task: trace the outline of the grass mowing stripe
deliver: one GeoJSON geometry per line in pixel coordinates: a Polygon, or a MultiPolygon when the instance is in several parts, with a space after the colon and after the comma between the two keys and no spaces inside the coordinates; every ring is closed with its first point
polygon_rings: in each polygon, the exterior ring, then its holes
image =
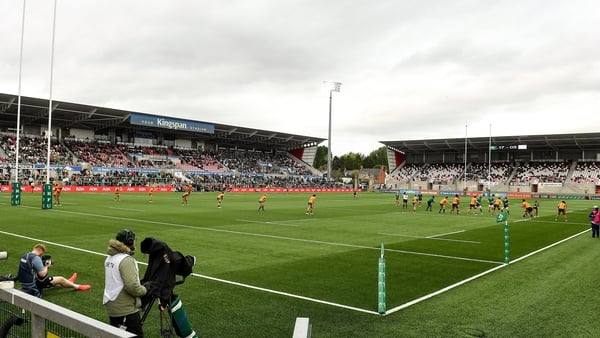
{"type": "MultiPolygon", "coordinates": [[[[143,220],[113,216],[86,213],[53,209],[53,212],[76,214],[86,216],[93,216],[101,218],[105,218],[132,221],[143,223],[163,225],[193,229],[241,235],[252,236],[302,242],[327,245],[338,246],[362,249],[380,250],[380,247],[358,245],[352,244],[313,240],[281,236],[254,233],[221,229],[202,227],[155,221],[143,220]]],[[[388,249],[384,249],[387,251],[406,254],[426,256],[450,259],[497,264],[500,262],[467,258],[419,252],[402,250],[388,249]]],[[[22,206],[26,208],[33,208],[35,207],[30,207],[22,206]]]]}
{"type": "Polygon", "coordinates": [[[587,229],[583,231],[573,235],[569,237],[559,241],[551,244],[542,248],[520,257],[512,261],[507,264],[503,264],[485,271],[481,273],[468,278],[448,286],[437,291],[411,301],[391,309],[386,312],[385,315],[388,315],[393,313],[404,309],[450,290],[469,282],[488,274],[524,259],[541,252],[560,244],[577,237],[581,235],[589,232],[589,230],[587,229]]]}
{"type": "MultiPolygon", "coordinates": [[[[329,243],[348,243],[370,247],[384,240],[388,253],[388,309],[397,307],[503,264],[479,263],[413,255],[393,254],[395,249],[498,261],[502,261],[502,226],[491,216],[446,215],[421,212],[401,212],[378,194],[365,195],[365,203],[337,198],[335,194],[321,194],[316,217],[297,220],[304,215],[306,196],[299,194],[272,195],[267,213],[256,214],[256,194],[228,195],[226,211],[214,208],[214,194],[197,194],[197,209],[179,208],[179,195],[159,194],[155,204],[149,207],[144,195],[134,195],[124,204],[113,203],[111,194],[64,194],[77,202],[45,212],[32,212],[39,207],[39,195],[23,195],[23,202],[34,209],[11,208],[4,213],[3,230],[27,236],[42,238],[99,252],[105,251],[105,239],[116,231],[120,223],[130,223],[141,233],[151,234],[186,252],[194,251],[203,261],[202,273],[225,280],[236,281],[231,283],[194,277],[179,291],[187,301],[188,313],[193,323],[203,322],[202,329],[208,336],[221,337],[244,336],[256,327],[256,337],[283,336],[289,333],[289,324],[298,314],[317,318],[320,334],[329,337],[368,336],[390,337],[402,332],[409,336],[448,336],[454,323],[469,328],[474,320],[477,328],[494,325],[499,316],[480,314],[482,292],[478,286],[530,265],[529,261],[583,241],[583,236],[525,260],[509,269],[502,270],[410,307],[404,314],[380,318],[353,311],[240,286],[251,285],[347,306],[359,309],[376,310],[372,287],[377,282],[372,263],[377,260],[379,250],[347,248],[289,241],[303,239],[329,243]],[[410,324],[417,318],[424,318],[433,313],[430,309],[449,297],[465,297],[453,306],[476,307],[467,317],[446,319],[455,315],[442,308],[436,315],[440,322],[437,331],[410,324]],[[461,230],[468,232],[438,238],[482,241],[479,245],[449,241],[433,242],[424,238],[409,239],[386,237],[376,232],[427,236],[461,230]],[[239,219],[302,225],[297,227],[240,223],[239,219]],[[145,213],[115,209],[146,209],[145,213]],[[251,237],[264,235],[285,240],[251,237]],[[60,210],[82,213],[68,215],[60,210]],[[89,213],[108,215],[93,217],[89,213]],[[213,231],[203,233],[193,229],[213,231]],[[489,317],[492,323],[482,323],[489,317]]],[[[570,208],[569,222],[554,222],[556,201],[542,201],[540,218],[521,222],[518,207],[511,220],[511,250],[515,259],[568,237],[589,227],[586,209],[570,208]]],[[[106,314],[96,308],[99,290],[77,294],[77,303],[57,291],[47,296],[58,303],[104,320],[106,314]]],[[[57,266],[59,272],[85,270],[92,264],[97,267],[101,257],[82,254],[57,266]]],[[[30,247],[29,240],[1,235],[8,239],[9,249],[25,252],[30,247]]],[[[101,282],[103,270],[89,269],[85,279],[101,282]]],[[[572,201],[569,206],[591,206],[590,201],[572,201]]],[[[511,325],[506,325],[500,330],[481,330],[499,335],[511,325]]],[[[57,248],[57,255],[68,254],[71,249],[57,248]]],[[[491,313],[499,313],[493,303],[488,301],[491,313]]],[[[508,318],[507,322],[522,325],[516,318],[508,318]]],[[[537,287],[542,289],[546,284],[538,283],[537,287]]],[[[532,325],[524,320],[522,326],[532,325]]],[[[569,331],[557,331],[566,335],[569,331]]]]}
{"type": "MultiPolygon", "coordinates": [[[[266,238],[270,238],[318,244],[338,246],[363,249],[380,250],[380,247],[375,247],[351,244],[314,240],[296,238],[281,236],[261,234],[237,231],[193,226],[145,220],[138,220],[127,218],[122,218],[126,220],[131,220],[146,223],[183,227],[201,230],[204,230],[242,235],[254,236],[266,238]]],[[[469,258],[435,254],[411,251],[390,249],[384,249],[387,251],[414,255],[418,255],[442,258],[468,261],[489,263],[496,264],[501,264],[501,262],[469,258]]],[[[87,214],[83,213],[77,213],[79,214],[113,218],[114,219],[122,219],[118,217],[111,216],[87,214]]]]}
{"type": "Polygon", "coordinates": [[[543,251],[562,243],[572,239],[586,233],[588,233],[591,231],[588,229],[585,230],[580,232],[566,238],[534,251],[528,254],[522,256],[510,262],[511,264],[517,262],[521,260],[529,257],[543,251]]]}
{"type": "Polygon", "coordinates": [[[389,310],[385,313],[386,317],[388,315],[407,308],[411,306],[446,292],[457,287],[472,281],[483,276],[505,267],[509,265],[505,264],[502,264],[478,274],[470,277],[448,286],[434,292],[421,297],[393,308],[389,310]]]}
{"type": "MultiPolygon", "coordinates": [[[[204,275],[195,273],[190,274],[196,277],[228,284],[256,290],[275,294],[308,301],[332,306],[365,313],[379,315],[378,312],[368,310],[350,306],[299,295],[251,285],[227,280],[204,275]]],[[[0,233],[6,235],[48,244],[73,250],[87,253],[106,257],[108,255],[102,253],[75,247],[55,242],[7,232],[0,230],[0,233]]],[[[138,264],[144,265],[148,265],[147,263],[138,261],[138,264]]]]}
{"type": "Polygon", "coordinates": [[[379,313],[374,311],[364,309],[336,303],[303,296],[293,294],[255,286],[227,280],[207,276],[199,275],[193,273],[192,275],[198,276],[215,281],[243,287],[266,292],[294,298],[312,302],[351,310],[370,314],[379,315],[379,313]]]}
{"type": "MultiPolygon", "coordinates": [[[[107,257],[107,254],[104,254],[93,251],[75,247],[59,243],[31,237],[17,234],[3,231],[0,230],[0,233],[6,235],[20,238],[35,241],[41,243],[46,243],[65,248],[72,250],[83,252],[91,254],[103,256],[107,257]]],[[[146,265],[148,265],[144,263],[140,263],[146,265]]]]}
{"type": "Polygon", "coordinates": [[[503,262],[494,261],[470,258],[444,255],[427,253],[409,251],[393,249],[385,249],[385,251],[408,254],[413,255],[419,255],[433,257],[449,259],[454,260],[468,261],[475,262],[487,263],[496,264],[503,264],[503,262]]]}

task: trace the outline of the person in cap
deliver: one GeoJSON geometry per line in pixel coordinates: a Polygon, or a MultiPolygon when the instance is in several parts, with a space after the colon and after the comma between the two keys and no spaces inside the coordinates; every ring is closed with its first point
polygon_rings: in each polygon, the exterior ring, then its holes
{"type": "Polygon", "coordinates": [[[139,271],[137,262],[133,257],[135,249],[136,239],[135,233],[131,230],[127,229],[123,229],[117,233],[115,239],[109,240],[109,245],[107,250],[108,256],[105,261],[105,287],[103,295],[103,303],[107,312],[111,325],[125,329],[127,331],[137,334],[138,337],[143,337],[143,332],[141,319],[139,311],[142,305],[141,297],[147,294],[147,288],[140,284],[139,271]]]}
{"type": "Polygon", "coordinates": [[[55,286],[61,286],[70,288],[81,291],[86,291],[90,289],[91,285],[79,284],[75,283],[78,275],[75,273],[68,279],[61,276],[50,276],[49,271],[53,264],[50,256],[44,256],[47,247],[44,244],[38,243],[33,248],[31,252],[25,254],[20,258],[18,274],[18,281],[20,282],[22,290],[36,297],[42,298],[42,290],[48,288],[55,286]]]}
{"type": "Polygon", "coordinates": [[[592,210],[589,215],[589,217],[591,224],[592,234],[592,238],[600,238],[600,214],[598,206],[594,206],[592,210]]]}

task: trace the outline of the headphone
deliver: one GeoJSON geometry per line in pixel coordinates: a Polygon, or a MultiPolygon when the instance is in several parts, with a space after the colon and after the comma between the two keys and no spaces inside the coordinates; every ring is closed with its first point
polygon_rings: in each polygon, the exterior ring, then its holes
{"type": "Polygon", "coordinates": [[[117,234],[116,239],[124,243],[125,245],[130,246],[134,244],[135,237],[135,233],[132,231],[128,229],[123,229],[117,234]]]}

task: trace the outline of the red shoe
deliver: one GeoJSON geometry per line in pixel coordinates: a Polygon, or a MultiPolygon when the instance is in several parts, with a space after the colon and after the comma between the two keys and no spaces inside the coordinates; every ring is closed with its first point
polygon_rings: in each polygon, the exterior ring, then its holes
{"type": "Polygon", "coordinates": [[[72,283],[75,283],[76,280],[78,276],[79,275],[75,272],[68,280],[72,283]]]}
{"type": "Polygon", "coordinates": [[[91,289],[91,285],[88,285],[82,284],[75,290],[82,291],[86,291],[91,289]]]}

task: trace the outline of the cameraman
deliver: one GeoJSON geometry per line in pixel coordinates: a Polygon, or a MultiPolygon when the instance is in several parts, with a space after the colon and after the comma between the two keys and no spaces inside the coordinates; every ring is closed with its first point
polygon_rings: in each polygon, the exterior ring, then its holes
{"type": "Polygon", "coordinates": [[[43,262],[42,257],[46,250],[45,244],[36,244],[32,251],[23,255],[20,260],[18,275],[18,279],[22,286],[22,290],[34,296],[41,298],[43,289],[55,286],[60,286],[69,287],[81,291],[86,291],[90,289],[91,285],[77,284],[74,283],[77,277],[77,273],[75,273],[68,279],[61,276],[49,276],[48,271],[52,266],[52,262],[49,258],[43,262]]]}
{"type": "Polygon", "coordinates": [[[143,329],[139,311],[140,311],[142,303],[140,297],[146,295],[148,291],[145,286],[140,284],[139,273],[137,262],[133,257],[135,249],[136,238],[134,232],[128,229],[123,229],[117,233],[116,238],[109,240],[108,255],[105,261],[105,287],[103,297],[103,302],[110,320],[110,324],[136,334],[140,337],[143,337],[143,329]]]}

